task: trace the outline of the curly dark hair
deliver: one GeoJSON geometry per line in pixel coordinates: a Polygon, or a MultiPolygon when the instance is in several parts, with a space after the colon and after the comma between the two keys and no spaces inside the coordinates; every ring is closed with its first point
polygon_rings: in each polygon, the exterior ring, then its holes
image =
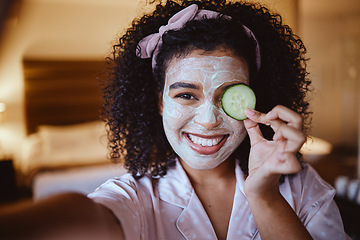
{"type": "MultiPolygon", "coordinates": [[[[174,166],[176,161],[176,155],[167,140],[163,128],[162,119],[159,113],[159,98],[163,89],[165,73],[167,65],[172,58],[184,56],[194,49],[200,49],[206,51],[212,51],[219,47],[229,48],[232,52],[246,61],[249,66],[250,74],[250,84],[257,97],[257,110],[266,113],[277,105],[283,105],[301,114],[305,120],[304,130],[308,128],[310,114],[306,97],[311,82],[307,77],[305,54],[306,50],[300,38],[293,33],[289,26],[283,24],[281,16],[271,12],[266,8],[258,4],[228,2],[224,0],[194,1],[183,1],[168,1],[163,5],[157,2],[155,12],[133,21],[132,25],[113,48],[113,54],[107,60],[111,67],[111,76],[103,82],[105,105],[102,118],[107,122],[110,153],[110,157],[115,163],[124,159],[126,168],[134,177],[139,178],[148,172],[153,176],[164,176],[168,168],[174,166]],[[157,32],[161,25],[166,25],[169,18],[184,8],[194,3],[198,5],[200,9],[212,10],[231,17],[231,21],[219,15],[216,19],[205,19],[189,21],[183,29],[167,31],[163,36],[163,43],[160,47],[156,60],[157,65],[152,69],[151,59],[142,59],[136,56],[137,46],[140,40],[149,35],[157,32]],[[261,49],[261,69],[257,71],[255,65],[255,49],[256,43],[243,32],[242,24],[254,33],[261,49]]],[[[240,160],[240,165],[243,171],[247,174],[250,143],[248,136],[232,155],[240,160]]],[[[270,127],[261,126],[264,137],[270,140],[274,134],[270,127]]]]}

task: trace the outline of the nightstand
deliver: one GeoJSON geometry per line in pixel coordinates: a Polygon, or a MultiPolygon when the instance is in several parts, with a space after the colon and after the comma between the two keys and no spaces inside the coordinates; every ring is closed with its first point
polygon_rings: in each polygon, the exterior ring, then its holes
{"type": "Polygon", "coordinates": [[[0,159],[0,203],[3,203],[12,201],[16,200],[17,196],[17,190],[15,172],[13,164],[13,161],[10,159],[0,159]]]}

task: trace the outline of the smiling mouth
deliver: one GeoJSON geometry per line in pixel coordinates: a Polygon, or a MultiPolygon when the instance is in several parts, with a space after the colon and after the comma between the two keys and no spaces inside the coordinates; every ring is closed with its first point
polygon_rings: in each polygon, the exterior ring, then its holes
{"type": "Polygon", "coordinates": [[[200,145],[204,147],[211,147],[219,144],[226,136],[227,135],[215,137],[209,138],[205,138],[193,135],[188,133],[187,136],[192,142],[198,145],[200,145]]]}
{"type": "Polygon", "coordinates": [[[225,143],[226,139],[229,135],[208,136],[205,137],[188,133],[184,133],[185,136],[189,143],[191,148],[201,154],[208,155],[216,153],[223,145],[225,143]]]}

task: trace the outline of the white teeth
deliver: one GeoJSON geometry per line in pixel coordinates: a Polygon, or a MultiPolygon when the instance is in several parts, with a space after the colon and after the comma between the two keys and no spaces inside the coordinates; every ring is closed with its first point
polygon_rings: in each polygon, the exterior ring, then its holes
{"type": "Polygon", "coordinates": [[[196,144],[206,147],[209,147],[217,145],[222,139],[222,137],[212,138],[214,139],[203,138],[189,134],[188,135],[190,139],[190,140],[196,144]]]}

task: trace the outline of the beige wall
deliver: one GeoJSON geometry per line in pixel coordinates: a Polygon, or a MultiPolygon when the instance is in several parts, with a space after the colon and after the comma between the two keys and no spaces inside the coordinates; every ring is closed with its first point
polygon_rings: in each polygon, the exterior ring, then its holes
{"type": "Polygon", "coordinates": [[[124,1],[110,0],[104,1],[86,0],[25,0],[18,14],[6,22],[0,48],[0,102],[4,102],[7,106],[5,120],[0,123],[0,159],[4,155],[11,156],[16,160],[19,156],[19,149],[25,136],[24,103],[24,85],[22,67],[22,57],[33,58],[66,59],[103,59],[110,50],[117,33],[130,24],[132,19],[141,9],[138,5],[138,1],[124,1]]]}
{"type": "Polygon", "coordinates": [[[331,3],[338,2],[337,9],[333,10],[325,9],[325,5],[318,5],[305,12],[305,9],[309,9],[305,0],[300,7],[300,32],[306,45],[308,50],[310,78],[313,80],[315,90],[314,90],[312,99],[313,117],[313,124],[312,135],[328,140],[335,145],[343,145],[355,148],[358,144],[359,133],[360,83],[360,12],[359,3],[353,2],[352,6],[348,1],[332,0],[331,3]]]}
{"type": "Polygon", "coordinates": [[[298,23],[299,19],[298,18],[298,14],[299,0],[249,0],[249,2],[258,2],[264,5],[270,9],[272,11],[278,13],[282,16],[284,23],[288,25],[296,32],[297,32],[298,28],[298,23]]]}

